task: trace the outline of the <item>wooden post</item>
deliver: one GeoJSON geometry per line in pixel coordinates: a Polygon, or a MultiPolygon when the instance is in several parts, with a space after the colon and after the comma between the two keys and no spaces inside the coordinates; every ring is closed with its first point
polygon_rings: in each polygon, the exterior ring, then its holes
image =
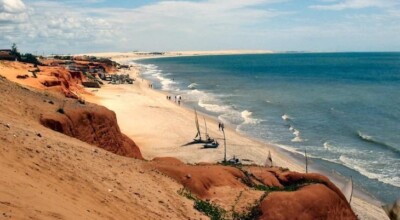
{"type": "Polygon", "coordinates": [[[306,169],[306,173],[308,173],[308,162],[307,151],[305,148],[305,155],[306,169]]]}
{"type": "Polygon", "coordinates": [[[224,137],[224,162],[228,161],[226,159],[226,141],[224,129],[223,127],[222,129],[224,137]]]}

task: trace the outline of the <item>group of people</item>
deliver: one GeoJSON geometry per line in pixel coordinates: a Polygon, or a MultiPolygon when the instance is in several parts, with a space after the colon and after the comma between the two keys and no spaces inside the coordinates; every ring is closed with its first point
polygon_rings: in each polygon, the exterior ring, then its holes
{"type": "Polygon", "coordinates": [[[224,124],[222,122],[218,122],[219,130],[220,132],[221,130],[224,131],[224,124]]]}
{"type": "MultiPolygon", "coordinates": [[[[174,100],[176,104],[177,102],[179,106],[181,103],[182,98],[179,94],[178,96],[174,96],[174,100]]],[[[171,100],[172,98],[172,96],[168,95],[166,96],[167,100],[171,100]]]]}
{"type": "Polygon", "coordinates": [[[153,88],[153,84],[149,84],[149,86],[148,84],[149,88],[153,88]]]}

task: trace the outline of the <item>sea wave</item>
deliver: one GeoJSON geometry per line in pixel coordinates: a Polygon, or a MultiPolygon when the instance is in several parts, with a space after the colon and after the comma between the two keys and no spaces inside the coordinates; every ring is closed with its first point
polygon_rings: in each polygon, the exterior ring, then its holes
{"type": "Polygon", "coordinates": [[[232,111],[230,106],[214,104],[211,104],[205,103],[201,98],[198,103],[199,106],[202,107],[208,111],[214,112],[217,113],[223,113],[228,111],[232,111]]]}
{"type": "Polygon", "coordinates": [[[195,88],[199,85],[196,83],[192,83],[187,87],[190,89],[197,89],[195,88]]]}
{"type": "Polygon", "coordinates": [[[144,70],[140,73],[143,75],[148,75],[158,80],[161,85],[161,89],[163,90],[170,91],[179,91],[179,88],[176,87],[176,82],[164,76],[168,75],[170,74],[165,74],[161,71],[163,70],[158,69],[158,66],[151,64],[140,64],[140,68],[141,66],[144,70]]]}
{"type": "Polygon", "coordinates": [[[242,117],[244,121],[243,123],[246,124],[257,124],[261,122],[262,120],[260,119],[256,119],[252,117],[252,115],[253,113],[247,110],[245,110],[241,112],[241,117],[242,117]]]}
{"type": "Polygon", "coordinates": [[[301,139],[301,135],[300,131],[295,128],[291,125],[290,127],[289,125],[289,130],[292,132],[295,137],[290,141],[294,142],[302,142],[306,141],[302,138],[301,139]]]}
{"type": "Polygon", "coordinates": [[[165,90],[177,90],[177,88],[174,88],[173,85],[176,84],[173,80],[166,78],[162,76],[162,72],[158,72],[153,75],[160,81],[160,83],[162,88],[160,89],[165,90]]]}
{"type": "Polygon", "coordinates": [[[400,155],[400,149],[397,148],[389,144],[382,141],[378,140],[372,136],[364,133],[360,131],[357,131],[357,136],[362,140],[366,142],[372,143],[388,150],[391,151],[396,154],[400,155]]]}
{"type": "Polygon", "coordinates": [[[333,146],[332,146],[330,142],[327,141],[323,143],[324,149],[329,150],[331,150],[333,146]]]}
{"type": "Polygon", "coordinates": [[[293,120],[292,119],[292,117],[287,114],[283,114],[285,115],[282,115],[282,119],[285,121],[293,120]]]}
{"type": "Polygon", "coordinates": [[[351,169],[355,170],[365,176],[371,179],[375,179],[381,182],[392,185],[398,187],[400,187],[400,177],[396,176],[397,175],[393,176],[393,172],[377,173],[372,172],[367,170],[363,164],[365,164],[365,161],[364,163],[358,159],[352,157],[344,156],[346,155],[341,155],[339,159],[342,163],[345,166],[351,169]]]}

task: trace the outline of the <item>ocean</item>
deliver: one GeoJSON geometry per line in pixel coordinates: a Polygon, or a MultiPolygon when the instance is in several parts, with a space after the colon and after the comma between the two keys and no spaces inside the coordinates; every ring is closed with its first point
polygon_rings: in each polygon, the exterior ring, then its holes
{"type": "Polygon", "coordinates": [[[293,153],[304,154],[305,148],[312,163],[329,171],[333,170],[345,177],[352,177],[357,187],[370,193],[377,199],[385,203],[391,202],[400,197],[400,53],[284,53],[280,54],[203,56],[150,59],[134,61],[144,67],[143,77],[154,82],[154,88],[166,91],[176,95],[181,95],[184,103],[217,118],[221,121],[234,127],[239,132],[275,145],[293,153]]]}

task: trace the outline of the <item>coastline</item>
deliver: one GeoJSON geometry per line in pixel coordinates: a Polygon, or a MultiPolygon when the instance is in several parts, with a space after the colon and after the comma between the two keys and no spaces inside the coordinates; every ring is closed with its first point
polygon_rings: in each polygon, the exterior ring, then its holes
{"type": "Polygon", "coordinates": [[[144,59],[167,58],[172,57],[176,57],[199,56],[203,56],[234,55],[258,54],[271,54],[276,52],[269,50],[221,50],[217,51],[181,51],[159,52],[115,52],[95,53],[91,53],[79,54],[76,56],[89,56],[102,57],[106,57],[113,60],[117,62],[123,62],[139,60],[144,59]]]}
{"type": "MultiPolygon", "coordinates": [[[[191,141],[196,132],[194,122],[194,115],[192,110],[184,106],[179,106],[165,98],[167,93],[162,91],[154,90],[148,87],[149,82],[140,78],[140,70],[136,68],[128,73],[136,79],[134,85],[105,85],[102,89],[97,91],[95,96],[87,97],[88,101],[103,105],[116,112],[118,121],[123,132],[135,140],[142,150],[143,156],[147,159],[151,159],[155,157],[168,156],[175,157],[187,163],[196,163],[205,162],[214,163],[223,160],[223,145],[221,140],[219,141],[221,145],[218,149],[207,150],[201,149],[201,145],[194,145],[183,147],[180,146],[191,141]]],[[[275,164],[282,167],[286,167],[293,171],[301,172],[305,172],[304,164],[301,163],[301,158],[274,145],[265,143],[237,132],[231,128],[226,129],[228,158],[235,155],[242,159],[247,159],[258,165],[263,164],[270,150],[275,164]]],[[[357,192],[352,202],[352,207],[361,219],[387,219],[386,215],[379,206],[379,201],[375,201],[367,196],[357,192]]],[[[222,133],[218,132],[217,123],[217,119],[211,116],[199,113],[199,117],[201,129],[204,129],[202,115],[206,118],[210,136],[218,139],[222,139],[222,133]]],[[[336,177],[328,172],[321,172],[326,175],[340,187],[344,184],[340,177],[336,177]]],[[[320,173],[320,170],[313,167],[312,170],[320,173]]],[[[121,60],[117,59],[115,60],[121,62],[121,60]]]]}

